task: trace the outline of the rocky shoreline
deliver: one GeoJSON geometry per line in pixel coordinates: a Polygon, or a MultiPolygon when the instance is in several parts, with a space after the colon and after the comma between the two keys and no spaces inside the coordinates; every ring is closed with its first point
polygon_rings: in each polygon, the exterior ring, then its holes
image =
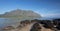
{"type": "Polygon", "coordinates": [[[55,19],[51,21],[52,20],[41,20],[36,19],[32,20],[25,20],[20,22],[20,23],[16,28],[12,26],[7,26],[1,29],[4,31],[60,31],[60,19],[55,19]]]}

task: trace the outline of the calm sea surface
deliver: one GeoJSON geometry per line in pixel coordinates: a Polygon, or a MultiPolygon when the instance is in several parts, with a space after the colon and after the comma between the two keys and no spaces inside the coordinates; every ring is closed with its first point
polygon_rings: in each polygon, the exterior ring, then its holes
{"type": "Polygon", "coordinates": [[[0,28],[6,26],[15,24],[19,22],[20,21],[22,21],[20,19],[16,19],[6,18],[0,18],[0,28]]]}
{"type": "Polygon", "coordinates": [[[21,21],[26,19],[14,18],[0,18],[0,28],[2,28],[6,26],[12,25],[13,26],[19,24],[20,20],[21,21]]]}

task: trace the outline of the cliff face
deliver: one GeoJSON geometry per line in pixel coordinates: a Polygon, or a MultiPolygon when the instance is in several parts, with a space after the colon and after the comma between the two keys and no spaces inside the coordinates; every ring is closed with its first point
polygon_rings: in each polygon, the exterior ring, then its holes
{"type": "Polygon", "coordinates": [[[40,15],[32,11],[28,10],[22,10],[16,9],[18,10],[14,10],[10,12],[5,12],[7,13],[3,14],[3,17],[35,17],[33,18],[37,17],[35,18],[40,17],[42,17],[40,15]]]}

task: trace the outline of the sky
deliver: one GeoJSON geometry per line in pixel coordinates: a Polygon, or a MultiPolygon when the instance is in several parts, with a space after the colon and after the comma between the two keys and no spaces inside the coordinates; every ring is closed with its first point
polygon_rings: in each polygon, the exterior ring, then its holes
{"type": "Polygon", "coordinates": [[[39,14],[43,17],[60,17],[60,0],[0,0],[0,14],[5,14],[3,13],[7,12],[17,9],[27,10],[31,10],[39,14]]]}

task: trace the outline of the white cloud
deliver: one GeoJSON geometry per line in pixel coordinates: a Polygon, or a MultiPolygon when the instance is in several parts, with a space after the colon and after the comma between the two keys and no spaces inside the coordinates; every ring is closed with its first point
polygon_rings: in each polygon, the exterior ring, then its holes
{"type": "Polygon", "coordinates": [[[60,16],[60,13],[56,14],[42,14],[42,17],[56,17],[60,16]]]}

